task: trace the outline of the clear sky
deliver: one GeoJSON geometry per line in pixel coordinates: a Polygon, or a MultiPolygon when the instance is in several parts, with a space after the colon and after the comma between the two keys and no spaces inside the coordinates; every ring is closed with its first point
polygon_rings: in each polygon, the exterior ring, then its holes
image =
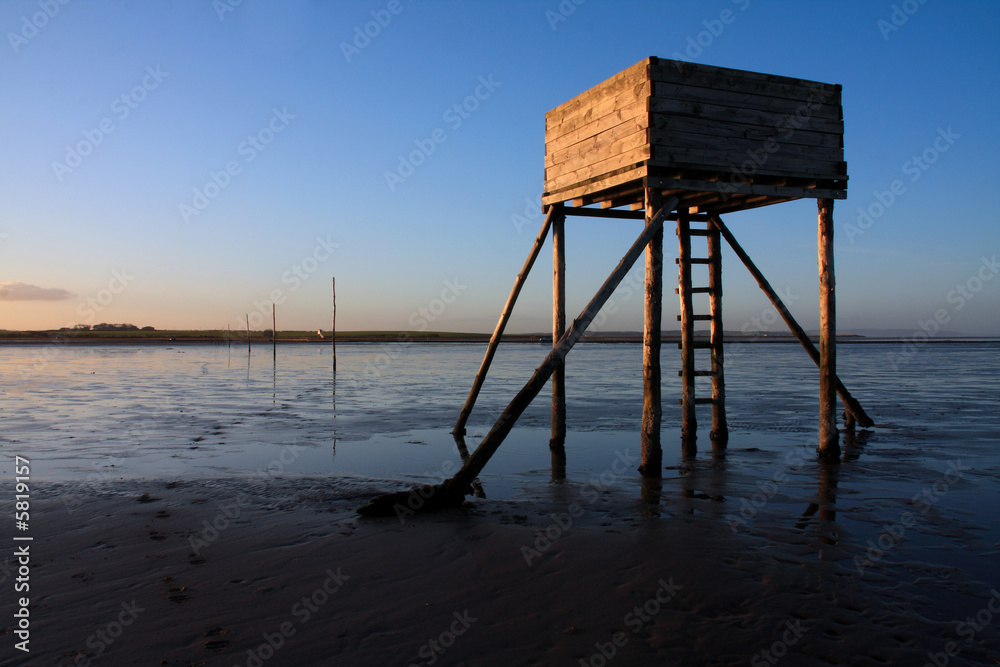
{"type": "MultiPolygon", "coordinates": [[[[542,189],[545,112],[649,55],[842,84],[850,197],[835,207],[839,327],[915,330],[938,314],[949,331],[1000,336],[1000,279],[997,274],[1000,155],[1000,3],[933,0],[825,2],[743,0],[627,2],[560,0],[514,2],[181,0],[157,2],[2,1],[0,15],[0,329],[40,329],[106,321],[169,328],[237,328],[249,312],[260,329],[270,327],[269,298],[277,297],[280,329],[330,328],[330,277],[338,279],[338,328],[491,331],[542,220],[534,208],[542,189]],[[424,146],[413,173],[399,161],[424,146]],[[478,91],[473,110],[453,110],[478,91]],[[859,209],[875,214],[859,226],[859,209]]],[[[817,324],[816,204],[805,200],[728,216],[729,225],[807,329],[817,324]]],[[[571,219],[566,231],[570,318],[580,311],[639,232],[641,222],[571,219]]],[[[725,253],[725,328],[742,329],[768,305],[733,253],[725,253]]],[[[544,331],[550,328],[551,252],[544,249],[508,330],[544,331]]],[[[641,299],[625,285],[603,329],[641,330],[641,299]]],[[[675,328],[676,299],[666,298],[663,328],[675,328]]],[[[672,287],[675,264],[667,259],[664,284],[672,287]]],[[[667,233],[666,255],[677,256],[672,233],[667,233]]]]}

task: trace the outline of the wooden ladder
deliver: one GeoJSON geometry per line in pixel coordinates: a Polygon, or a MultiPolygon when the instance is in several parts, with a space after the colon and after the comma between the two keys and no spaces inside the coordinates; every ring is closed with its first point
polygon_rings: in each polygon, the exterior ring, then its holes
{"type": "Polygon", "coordinates": [[[680,314],[677,318],[681,323],[682,369],[677,373],[682,379],[682,440],[691,449],[696,438],[697,422],[695,407],[700,404],[711,404],[713,408],[711,438],[715,447],[724,447],[728,438],[725,404],[722,305],[722,269],[721,238],[719,229],[709,220],[704,229],[692,229],[690,217],[681,213],[678,217],[677,234],[680,243],[677,262],[679,269],[679,287],[674,291],[680,296],[680,314]],[[692,283],[692,266],[696,264],[708,265],[708,286],[695,287],[692,283]],[[696,377],[712,377],[712,398],[699,398],[695,397],[696,377]],[[709,294],[710,314],[695,314],[693,306],[693,294],[709,294]],[[691,236],[706,237],[707,257],[691,257],[691,236]],[[696,370],[695,351],[699,349],[710,349],[711,361],[710,370],[696,370]],[[710,337],[708,341],[694,341],[694,326],[697,321],[710,321],[710,337]]]}

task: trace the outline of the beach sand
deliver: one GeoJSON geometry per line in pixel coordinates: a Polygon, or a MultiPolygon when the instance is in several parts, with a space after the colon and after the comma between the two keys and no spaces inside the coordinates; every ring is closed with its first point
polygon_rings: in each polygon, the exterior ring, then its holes
{"type": "Polygon", "coordinates": [[[122,482],[102,490],[54,485],[39,491],[33,500],[30,590],[30,655],[15,650],[10,614],[6,614],[0,661],[5,665],[594,665],[923,665],[937,652],[951,665],[997,664],[999,615],[966,642],[952,621],[990,606],[991,584],[967,576],[958,568],[900,559],[871,566],[861,577],[853,560],[861,550],[836,544],[844,528],[829,520],[835,501],[800,523],[775,501],[752,528],[730,523],[734,501],[666,482],[655,504],[612,494],[579,495],[579,488],[528,503],[474,499],[461,508],[437,514],[371,519],[358,517],[353,510],[376,490],[359,481],[354,490],[330,492],[325,481],[300,477],[257,487],[232,480],[122,482]]]}

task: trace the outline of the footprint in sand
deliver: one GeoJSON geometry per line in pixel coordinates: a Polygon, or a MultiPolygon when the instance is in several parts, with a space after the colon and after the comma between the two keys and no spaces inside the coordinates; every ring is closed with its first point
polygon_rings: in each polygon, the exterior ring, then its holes
{"type": "Polygon", "coordinates": [[[230,640],[223,638],[228,633],[224,629],[217,627],[203,633],[208,639],[203,643],[206,649],[221,653],[229,646],[230,640]]]}
{"type": "Polygon", "coordinates": [[[179,604],[186,602],[191,597],[185,593],[186,587],[178,586],[173,578],[168,576],[163,579],[163,582],[167,584],[168,593],[167,598],[172,602],[179,604]]]}
{"type": "Polygon", "coordinates": [[[163,541],[167,539],[167,535],[160,531],[152,530],[149,535],[150,539],[154,541],[163,541]]]}

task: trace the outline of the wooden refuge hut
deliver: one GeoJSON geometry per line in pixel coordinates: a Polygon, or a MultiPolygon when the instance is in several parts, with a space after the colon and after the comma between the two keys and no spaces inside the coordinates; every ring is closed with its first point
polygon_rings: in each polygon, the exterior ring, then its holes
{"type": "Polygon", "coordinates": [[[725,405],[722,311],[722,238],[745,264],[793,332],[819,366],[819,453],[823,459],[839,459],[836,400],[838,392],[845,404],[848,425],[873,423],[836,376],[833,200],[845,198],[848,178],[843,155],[843,121],[840,85],[649,57],[546,113],[544,223],[510,295],[454,431],[462,433],[522,285],[550,229],[553,241],[553,349],[451,482],[452,492],[461,494],[498,447],[522,411],[552,377],[552,447],[561,448],[565,434],[564,358],[640,255],[645,251],[645,296],[643,373],[644,403],[641,431],[643,475],[661,475],[660,423],[661,417],[660,370],[663,224],[675,220],[678,239],[678,288],[681,326],[682,438],[692,451],[696,428],[696,404],[712,404],[712,444],[724,448],[728,434],[725,405]],[[723,214],[804,198],[817,199],[820,332],[818,351],[722,221],[723,214]],[[567,216],[590,216],[644,220],[643,231],[581,315],[566,328],[564,242],[567,216]],[[708,285],[693,285],[691,267],[698,264],[708,265],[708,285]],[[711,377],[712,396],[695,396],[695,377],[711,377]],[[710,322],[710,340],[695,340],[694,326],[697,321],[710,322]],[[694,312],[694,294],[708,294],[709,312],[694,312]],[[695,238],[704,239],[704,252],[693,249],[695,238]]]}

